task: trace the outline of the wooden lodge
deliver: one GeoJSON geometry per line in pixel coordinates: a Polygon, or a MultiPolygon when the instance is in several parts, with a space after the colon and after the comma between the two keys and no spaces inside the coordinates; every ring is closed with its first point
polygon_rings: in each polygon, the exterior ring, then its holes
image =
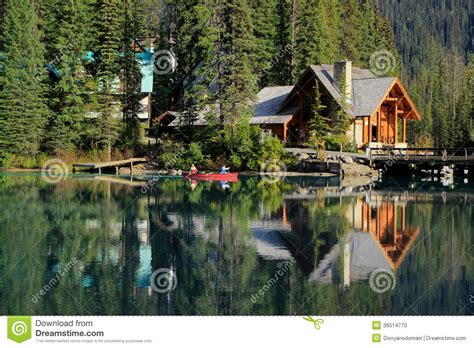
{"type": "Polygon", "coordinates": [[[345,61],[329,65],[311,65],[304,73],[295,86],[280,86],[263,88],[258,94],[258,101],[252,123],[257,124],[281,138],[285,144],[296,145],[304,143],[308,135],[308,123],[312,115],[315,86],[318,81],[321,104],[325,106],[322,114],[332,121],[342,104],[342,94],[346,99],[347,111],[353,120],[347,135],[358,148],[376,148],[388,146],[395,147],[407,147],[406,140],[406,132],[407,120],[420,120],[420,116],[402,84],[397,77],[376,77],[370,70],[353,67],[351,62],[345,61]],[[346,89],[344,93],[340,92],[341,81],[345,81],[346,89]]]}
{"type": "MultiPolygon", "coordinates": [[[[370,70],[353,67],[351,62],[345,61],[329,65],[311,65],[303,74],[295,86],[281,86],[267,87],[258,92],[254,115],[251,120],[252,124],[259,125],[264,131],[276,135],[288,146],[301,145],[305,143],[308,135],[308,123],[312,116],[315,87],[318,81],[321,102],[325,107],[323,112],[327,118],[333,121],[337,111],[345,104],[352,121],[348,135],[351,140],[358,148],[407,147],[406,140],[406,130],[407,120],[417,120],[421,118],[408,94],[397,77],[377,77],[370,70]],[[340,92],[341,81],[345,81],[346,89],[344,93],[340,92]],[[346,103],[342,103],[342,94],[346,99],[346,103]]],[[[154,122],[162,129],[170,130],[179,125],[181,113],[173,108],[161,114],[154,122]]],[[[205,125],[205,115],[209,108],[200,113],[195,126],[205,125]]]]}

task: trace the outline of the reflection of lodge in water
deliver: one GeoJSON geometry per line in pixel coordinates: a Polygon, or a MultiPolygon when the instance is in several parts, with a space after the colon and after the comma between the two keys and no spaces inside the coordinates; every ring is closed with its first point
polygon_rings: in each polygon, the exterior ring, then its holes
{"type": "Polygon", "coordinates": [[[262,257],[268,259],[288,259],[292,256],[296,259],[303,270],[312,280],[324,283],[342,283],[347,286],[354,280],[367,279],[372,271],[380,268],[389,269],[395,271],[402,263],[419,233],[419,228],[407,226],[407,208],[406,203],[391,199],[384,195],[372,195],[359,196],[348,208],[344,215],[349,223],[350,230],[339,240],[336,231],[320,231],[317,235],[308,230],[305,208],[300,205],[295,205],[289,209],[288,205],[284,205],[282,213],[282,221],[277,224],[273,223],[263,223],[253,228],[253,234],[258,254],[262,257]]]}
{"type": "MultiPolygon", "coordinates": [[[[351,281],[367,279],[372,271],[379,268],[395,270],[400,266],[419,233],[419,228],[407,227],[407,203],[388,196],[373,194],[353,197],[354,201],[345,207],[346,211],[336,218],[341,220],[344,216],[348,223],[349,231],[341,235],[330,229],[316,233],[311,231],[308,222],[308,212],[301,200],[285,200],[279,210],[264,218],[248,222],[253,237],[249,242],[254,246],[259,257],[265,260],[289,260],[293,257],[297,260],[298,266],[311,280],[325,283],[349,285],[351,281]]],[[[185,224],[179,214],[170,212],[164,215],[151,214],[151,220],[142,220],[135,222],[133,228],[137,230],[137,240],[133,243],[137,257],[136,272],[134,281],[137,288],[148,288],[150,276],[154,269],[171,266],[165,255],[153,255],[153,244],[164,242],[161,238],[171,238],[173,244],[180,243],[175,234],[178,229],[189,223],[193,234],[207,243],[218,245],[218,226],[207,224],[207,215],[194,214],[185,224]],[[150,238],[154,234],[160,238],[154,242],[150,238]]],[[[208,262],[214,262],[213,255],[207,255],[208,262]]],[[[119,259],[126,255],[120,255],[122,250],[118,249],[119,259]]]]}

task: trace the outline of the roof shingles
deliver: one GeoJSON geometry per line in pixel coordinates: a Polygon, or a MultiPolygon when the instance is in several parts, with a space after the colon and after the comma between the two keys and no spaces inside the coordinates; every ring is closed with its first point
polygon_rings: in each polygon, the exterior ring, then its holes
{"type": "MultiPolygon", "coordinates": [[[[396,79],[392,77],[386,77],[378,78],[369,70],[356,67],[352,67],[352,112],[353,116],[370,116],[374,111],[392,84],[396,79]]],[[[267,121],[261,123],[271,123],[271,117],[275,117],[281,120],[281,114],[287,110],[282,110],[283,104],[297,86],[277,86],[275,87],[267,87],[261,90],[257,95],[258,99],[252,123],[259,123],[265,119],[267,121]],[[261,119],[256,119],[260,117],[264,117],[261,119]]],[[[333,65],[310,65],[310,69],[326,89],[337,102],[340,102],[341,96],[335,83],[333,78],[334,70],[333,65]]]]}

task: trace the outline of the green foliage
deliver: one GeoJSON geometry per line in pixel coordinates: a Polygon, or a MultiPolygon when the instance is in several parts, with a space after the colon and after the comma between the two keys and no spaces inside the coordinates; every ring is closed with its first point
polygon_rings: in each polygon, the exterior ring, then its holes
{"type": "MultiPolygon", "coordinates": [[[[434,146],[464,146],[469,145],[471,140],[469,134],[473,131],[472,116],[468,122],[469,104],[474,104],[472,92],[468,97],[464,92],[470,70],[469,57],[472,53],[472,42],[467,34],[472,28],[472,21],[469,14],[473,11],[469,8],[468,2],[459,2],[447,5],[443,0],[432,1],[405,1],[381,2],[381,11],[389,17],[393,31],[397,33],[396,40],[403,64],[403,68],[401,72],[405,84],[410,87],[412,96],[422,117],[421,122],[410,122],[408,136],[410,142],[417,141],[422,134],[424,138],[432,138],[434,146]],[[406,13],[423,14],[415,16],[407,16],[406,13]],[[430,18],[430,25],[426,25],[425,18],[430,18]],[[406,30],[406,28],[417,28],[417,30],[406,30]]],[[[470,90],[474,89],[471,83],[470,90]]]]}
{"type": "Polygon", "coordinates": [[[58,78],[50,79],[48,95],[48,105],[52,112],[47,125],[47,133],[44,140],[45,146],[51,153],[59,153],[63,151],[70,151],[80,146],[81,135],[86,111],[85,106],[87,92],[91,92],[86,87],[87,77],[83,70],[83,58],[90,44],[88,19],[90,10],[85,0],[64,3],[58,0],[49,0],[42,3],[43,26],[45,31],[46,56],[51,67],[59,74],[58,78]]]}
{"type": "Polygon", "coordinates": [[[138,116],[140,109],[140,102],[143,97],[141,94],[141,77],[140,64],[137,57],[136,52],[132,49],[135,39],[140,37],[142,24],[141,21],[143,17],[142,8],[143,5],[141,0],[124,0],[124,18],[123,25],[122,44],[123,55],[121,63],[122,70],[121,77],[121,81],[123,85],[122,105],[124,128],[121,137],[121,143],[122,147],[129,147],[138,145],[141,139],[140,126],[140,122],[138,116]]]}
{"type": "Polygon", "coordinates": [[[185,151],[184,146],[169,139],[164,139],[160,144],[158,151],[159,154],[158,159],[158,163],[162,168],[175,169],[183,167],[183,155],[185,151]]]}
{"type": "Polygon", "coordinates": [[[285,153],[284,147],[281,141],[277,137],[273,136],[268,136],[264,138],[259,154],[259,164],[262,164],[268,161],[273,160],[279,161],[284,157],[285,153]]]}
{"type": "Polygon", "coordinates": [[[311,64],[331,63],[338,59],[339,55],[339,44],[340,40],[338,26],[340,16],[338,4],[334,1],[311,0],[299,2],[298,14],[296,25],[298,29],[295,48],[298,59],[297,71],[301,73],[311,64]]]}
{"type": "Polygon", "coordinates": [[[307,141],[307,145],[316,149],[320,150],[324,149],[325,145],[326,138],[330,132],[330,119],[324,115],[324,110],[327,108],[321,102],[321,95],[318,81],[316,83],[314,91],[314,96],[313,109],[312,116],[309,122],[309,136],[307,141]]]}
{"type": "Polygon", "coordinates": [[[170,139],[166,139],[161,142],[159,149],[158,163],[162,168],[171,169],[176,169],[186,171],[190,168],[193,163],[199,168],[208,168],[210,164],[209,158],[202,153],[202,146],[197,143],[192,143],[186,147],[181,144],[177,143],[170,139]]]}
{"type": "Polygon", "coordinates": [[[201,145],[197,143],[190,143],[184,154],[184,164],[186,168],[189,168],[194,162],[194,164],[198,164],[202,167],[207,167],[208,165],[208,159],[204,156],[202,152],[201,145]]]}
{"type": "Polygon", "coordinates": [[[117,99],[115,96],[116,92],[120,67],[120,58],[117,53],[121,47],[121,43],[123,23],[123,10],[120,0],[98,0],[98,16],[99,16],[97,32],[97,47],[98,71],[97,75],[98,81],[98,89],[97,94],[99,105],[98,111],[100,115],[97,124],[97,139],[96,144],[106,148],[110,159],[112,145],[118,136],[118,130],[117,123],[114,119],[114,115],[118,114],[119,111],[116,105],[117,99]]]}
{"type": "Polygon", "coordinates": [[[348,138],[345,134],[330,134],[326,137],[325,141],[325,145],[327,150],[333,151],[337,151],[341,150],[341,146],[343,151],[346,150],[351,147],[350,142],[348,138]]]}
{"type": "Polygon", "coordinates": [[[44,46],[41,40],[41,33],[38,29],[38,21],[37,10],[29,0],[7,0],[6,5],[6,12],[3,24],[1,41],[2,53],[2,67],[0,71],[0,152],[30,155],[34,155],[39,151],[44,133],[44,129],[49,112],[44,98],[46,73],[44,68],[45,64],[44,55],[44,46]]]}
{"type": "MultiPolygon", "coordinates": [[[[396,62],[388,75],[398,74],[400,58],[405,63],[400,73],[422,115],[422,122],[409,123],[408,142],[428,143],[439,146],[466,146],[472,144],[473,95],[472,91],[473,70],[469,58],[470,42],[464,34],[469,28],[469,16],[464,5],[452,12],[438,0],[431,5],[426,2],[383,2],[380,7],[371,0],[197,0],[182,1],[164,0],[79,0],[71,1],[49,0],[6,0],[1,13],[2,36],[0,42],[2,54],[0,71],[0,157],[7,159],[10,153],[33,158],[42,150],[50,154],[69,153],[78,150],[111,156],[114,146],[122,150],[140,146],[143,134],[138,115],[140,104],[140,69],[135,50],[134,39],[156,37],[155,51],[168,50],[176,55],[177,68],[167,74],[155,74],[155,90],[152,96],[154,118],[170,108],[172,95],[173,105],[183,115],[174,139],[183,147],[182,155],[193,159],[197,143],[205,160],[226,161],[237,168],[257,168],[262,144],[257,129],[249,125],[256,93],[261,87],[294,84],[309,64],[330,63],[342,59],[353,60],[353,65],[368,68],[371,55],[384,49],[392,54],[396,62]],[[407,13],[429,13],[435,24],[432,30],[407,13]],[[196,120],[204,114],[209,122],[208,126],[196,127],[196,120]],[[94,52],[94,62],[84,60],[87,51],[94,52]],[[419,28],[411,36],[404,28],[419,28]],[[194,154],[184,155],[192,146],[194,154]],[[45,65],[52,71],[49,80],[45,65]],[[397,34],[395,47],[393,29],[397,34]]],[[[315,103],[307,145],[317,148],[340,146],[351,148],[350,141],[344,138],[351,120],[346,100],[343,95],[340,108],[329,123],[321,104],[315,103]]],[[[154,128],[151,134],[159,136],[160,132],[154,128]]]]}
{"type": "Polygon", "coordinates": [[[226,124],[224,125],[222,142],[226,153],[228,153],[230,163],[233,167],[240,168],[245,168],[256,169],[257,165],[259,134],[259,128],[249,124],[249,120],[243,117],[237,120],[236,119],[236,124],[226,124]]]}

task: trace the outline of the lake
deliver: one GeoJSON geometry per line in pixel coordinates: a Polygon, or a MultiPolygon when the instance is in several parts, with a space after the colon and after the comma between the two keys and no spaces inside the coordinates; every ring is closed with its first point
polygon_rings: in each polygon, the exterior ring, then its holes
{"type": "Polygon", "coordinates": [[[266,180],[259,177],[242,177],[239,183],[189,182],[179,178],[149,177],[139,181],[124,177],[79,175],[54,183],[47,182],[38,174],[0,173],[0,315],[340,315],[468,315],[474,313],[474,284],[473,181],[441,181],[386,178],[371,185],[341,187],[338,178],[289,177],[283,180],[266,180]]]}

